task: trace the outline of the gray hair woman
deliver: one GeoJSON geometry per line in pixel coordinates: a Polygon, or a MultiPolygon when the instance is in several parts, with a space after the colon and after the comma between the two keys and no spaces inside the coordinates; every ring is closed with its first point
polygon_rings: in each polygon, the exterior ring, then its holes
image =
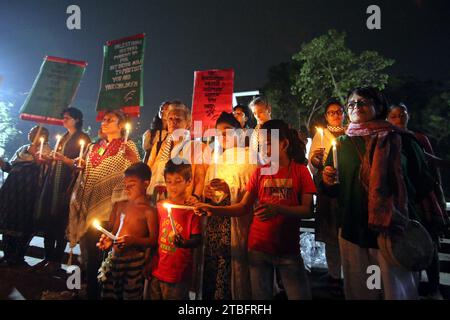
{"type": "Polygon", "coordinates": [[[340,218],[340,230],[339,241],[344,277],[344,291],[347,299],[418,299],[417,281],[415,273],[394,265],[388,261],[378,246],[377,239],[378,235],[400,233],[404,230],[410,219],[419,219],[419,215],[415,208],[415,202],[425,197],[432,188],[432,180],[426,165],[424,154],[412,135],[394,126],[386,121],[387,105],[385,97],[376,89],[368,87],[352,89],[347,98],[347,110],[350,121],[346,134],[337,139],[337,150],[338,168],[333,168],[333,156],[328,156],[323,174],[323,183],[328,194],[337,195],[340,218]],[[367,285],[369,267],[374,265],[380,268],[382,288],[369,289],[367,285]],[[337,174],[340,180],[336,185],[337,174]]]}

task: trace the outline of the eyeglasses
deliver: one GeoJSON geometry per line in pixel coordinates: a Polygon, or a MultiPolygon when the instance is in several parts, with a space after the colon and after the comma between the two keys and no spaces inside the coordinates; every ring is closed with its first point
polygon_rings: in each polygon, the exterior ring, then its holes
{"type": "Polygon", "coordinates": [[[335,115],[340,116],[344,113],[343,112],[342,110],[338,110],[334,111],[327,111],[326,114],[327,116],[331,116],[335,115]]]}
{"type": "Polygon", "coordinates": [[[371,104],[371,102],[366,100],[359,100],[355,101],[352,101],[348,102],[347,107],[348,110],[352,110],[357,107],[363,107],[370,106],[371,104]]]}

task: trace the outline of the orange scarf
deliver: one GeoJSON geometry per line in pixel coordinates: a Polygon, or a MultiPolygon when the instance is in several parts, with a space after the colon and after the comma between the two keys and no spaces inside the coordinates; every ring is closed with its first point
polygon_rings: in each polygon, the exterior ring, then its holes
{"type": "Polygon", "coordinates": [[[366,140],[366,151],[364,155],[360,154],[361,159],[360,178],[363,185],[367,192],[368,198],[368,223],[370,228],[374,230],[383,232],[396,230],[402,231],[408,222],[408,198],[401,165],[401,156],[402,142],[400,133],[408,134],[407,132],[394,126],[388,122],[383,120],[375,120],[360,124],[355,124],[351,123],[348,128],[346,134],[351,137],[356,136],[369,136],[370,138],[366,140]]]}

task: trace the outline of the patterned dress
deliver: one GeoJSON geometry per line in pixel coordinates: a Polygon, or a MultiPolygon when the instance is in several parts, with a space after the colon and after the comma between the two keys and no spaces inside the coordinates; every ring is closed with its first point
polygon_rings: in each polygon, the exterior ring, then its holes
{"type": "MultiPolygon", "coordinates": [[[[109,145],[103,140],[91,145],[86,160],[86,168],[76,181],[70,203],[69,226],[68,224],[67,234],[71,247],[74,247],[92,224],[93,220],[96,219],[102,222],[109,220],[109,216],[115,202],[126,200],[126,196],[124,192],[123,177],[124,172],[132,163],[126,158],[122,148],[123,139],[116,139],[111,141],[109,145]]],[[[131,140],[127,140],[127,146],[132,149],[138,159],[139,155],[136,145],[131,140]]]]}
{"type": "MultiPolygon", "coordinates": [[[[204,245],[203,298],[211,300],[240,300],[251,299],[250,280],[248,265],[247,248],[248,233],[252,218],[251,213],[242,217],[209,217],[206,228],[204,245]]],[[[216,205],[227,205],[239,203],[245,193],[248,181],[256,166],[256,157],[251,165],[249,148],[232,148],[224,151],[219,159],[219,164],[209,166],[205,179],[205,185],[215,178],[223,179],[227,183],[231,195],[216,205]]]]}

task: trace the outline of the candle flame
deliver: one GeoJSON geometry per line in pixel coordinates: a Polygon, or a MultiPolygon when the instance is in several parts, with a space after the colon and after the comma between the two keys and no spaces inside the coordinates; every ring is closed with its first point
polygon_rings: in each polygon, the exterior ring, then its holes
{"type": "Polygon", "coordinates": [[[60,140],[61,139],[61,135],[57,134],[59,135],[56,135],[56,140],[60,140]]]}
{"type": "Polygon", "coordinates": [[[321,135],[323,135],[323,128],[319,127],[316,127],[317,132],[321,135]]]}
{"type": "Polygon", "coordinates": [[[126,131],[128,131],[128,133],[131,129],[131,124],[130,123],[126,123],[125,126],[126,131]]]}
{"type": "Polygon", "coordinates": [[[163,207],[167,209],[169,209],[173,206],[172,205],[166,202],[164,204],[163,202],[163,207]]]}
{"type": "Polygon", "coordinates": [[[39,139],[42,144],[45,140],[43,136],[42,135],[39,139]]]}
{"type": "Polygon", "coordinates": [[[336,140],[334,139],[333,138],[332,142],[331,142],[333,147],[336,147],[336,140]]]}
{"type": "Polygon", "coordinates": [[[80,139],[79,144],[83,146],[84,146],[85,142],[83,139],[80,139]]]}
{"type": "Polygon", "coordinates": [[[94,227],[99,230],[101,226],[99,221],[96,219],[95,219],[92,224],[93,224],[94,227]]]}

